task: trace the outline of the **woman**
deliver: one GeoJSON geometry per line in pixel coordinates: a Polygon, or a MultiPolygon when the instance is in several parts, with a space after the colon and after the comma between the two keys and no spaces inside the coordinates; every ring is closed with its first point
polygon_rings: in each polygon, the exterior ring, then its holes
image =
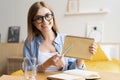
{"type": "MultiPolygon", "coordinates": [[[[80,69],[84,70],[85,68],[84,61],[79,59],[75,59],[64,57],[64,55],[61,55],[62,50],[64,42],[65,35],[59,33],[58,30],[55,19],[54,13],[47,4],[42,1],[41,2],[37,2],[33,4],[29,10],[28,15],[28,36],[25,42],[24,47],[24,57],[30,58],[31,57],[36,57],[37,61],[37,68],[38,72],[46,72],[62,70],[76,69],[80,69]],[[59,58],[61,60],[56,60],[59,58]]],[[[90,52],[94,54],[96,51],[96,46],[95,44],[91,44],[90,49],[89,47],[90,52]]]]}

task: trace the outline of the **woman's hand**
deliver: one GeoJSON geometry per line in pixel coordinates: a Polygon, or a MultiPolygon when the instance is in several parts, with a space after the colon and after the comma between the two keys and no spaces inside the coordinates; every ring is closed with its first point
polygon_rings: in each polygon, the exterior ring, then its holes
{"type": "Polygon", "coordinates": [[[78,58],[77,60],[77,64],[79,67],[83,65],[84,64],[84,60],[78,58]]]}
{"type": "Polygon", "coordinates": [[[57,54],[52,57],[53,62],[52,63],[54,64],[51,64],[57,67],[60,68],[65,66],[64,57],[64,55],[57,54]]]}
{"type": "MultiPolygon", "coordinates": [[[[91,44],[91,46],[89,48],[90,53],[95,54],[97,49],[97,47],[96,43],[95,43],[91,44]]],[[[77,64],[78,66],[82,66],[84,64],[84,60],[80,59],[77,59],[77,64]]]]}
{"type": "Polygon", "coordinates": [[[61,55],[57,53],[56,54],[47,60],[46,62],[39,66],[39,70],[40,72],[44,72],[46,69],[52,65],[57,66],[55,67],[61,68],[65,66],[64,57],[64,55],[61,55]]]}
{"type": "Polygon", "coordinates": [[[91,46],[89,48],[90,53],[95,54],[97,49],[97,45],[98,44],[95,43],[91,44],[91,46]]]}

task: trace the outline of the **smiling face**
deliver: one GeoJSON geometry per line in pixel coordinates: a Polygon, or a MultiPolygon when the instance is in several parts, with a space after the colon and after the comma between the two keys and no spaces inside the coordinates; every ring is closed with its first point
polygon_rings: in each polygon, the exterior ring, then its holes
{"type": "Polygon", "coordinates": [[[39,30],[42,32],[42,33],[47,31],[47,32],[51,30],[52,30],[53,24],[53,18],[52,14],[49,9],[48,9],[44,7],[40,8],[34,17],[33,22],[34,26],[39,30]]]}
{"type": "Polygon", "coordinates": [[[42,1],[38,2],[40,1],[36,2],[29,8],[27,19],[28,34],[28,42],[31,42],[34,37],[37,36],[42,35],[42,34],[50,31],[54,31],[55,33],[58,32],[59,32],[58,29],[56,22],[55,16],[53,11],[50,7],[49,5],[42,1]]]}

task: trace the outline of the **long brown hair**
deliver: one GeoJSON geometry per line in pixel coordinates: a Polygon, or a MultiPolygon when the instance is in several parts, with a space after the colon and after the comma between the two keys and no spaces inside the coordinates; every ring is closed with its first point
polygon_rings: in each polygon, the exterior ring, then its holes
{"type": "Polygon", "coordinates": [[[35,2],[30,8],[28,12],[27,24],[28,28],[28,42],[31,42],[35,36],[37,36],[42,35],[40,31],[34,26],[32,22],[34,17],[39,9],[42,7],[48,8],[51,12],[53,15],[53,25],[52,29],[54,32],[58,32],[58,28],[56,22],[54,13],[50,7],[49,5],[42,1],[38,2],[35,2]]]}

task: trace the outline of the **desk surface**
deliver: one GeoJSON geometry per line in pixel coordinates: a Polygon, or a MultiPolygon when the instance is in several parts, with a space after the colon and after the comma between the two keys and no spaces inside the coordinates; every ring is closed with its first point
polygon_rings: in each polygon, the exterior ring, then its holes
{"type": "MultiPolygon", "coordinates": [[[[104,72],[100,72],[101,77],[102,78],[98,80],[120,80],[120,73],[104,72]]],[[[24,80],[24,76],[20,76],[22,75],[18,76],[4,75],[0,77],[0,80],[9,80],[7,79],[12,80],[19,80],[17,79],[21,80],[24,80]]],[[[48,80],[45,78],[49,75],[56,74],[57,73],[61,73],[59,72],[52,72],[50,73],[39,73],[37,76],[37,80],[48,80]]]]}

